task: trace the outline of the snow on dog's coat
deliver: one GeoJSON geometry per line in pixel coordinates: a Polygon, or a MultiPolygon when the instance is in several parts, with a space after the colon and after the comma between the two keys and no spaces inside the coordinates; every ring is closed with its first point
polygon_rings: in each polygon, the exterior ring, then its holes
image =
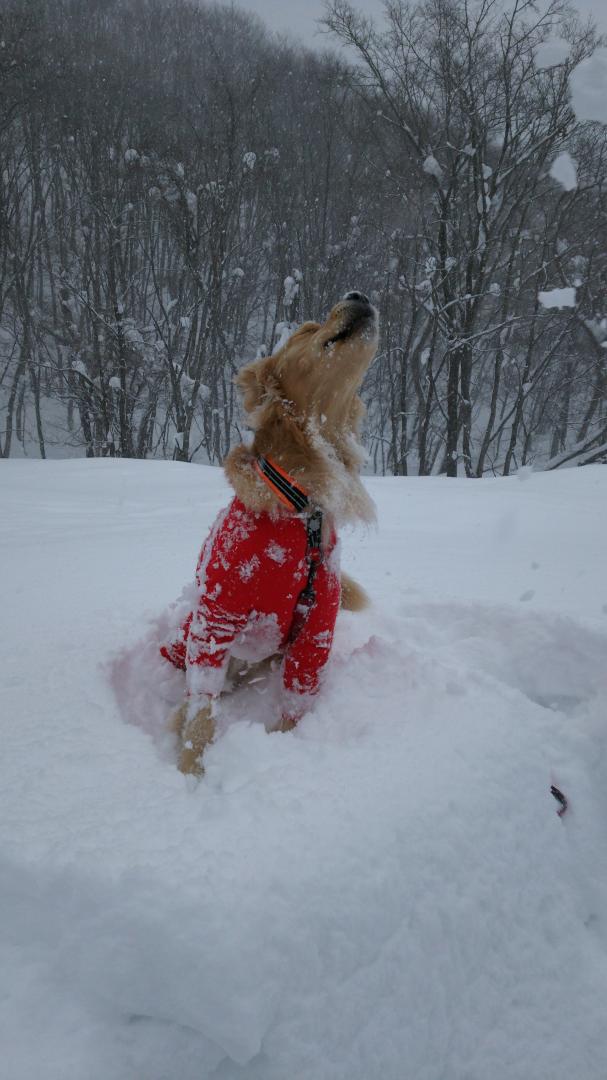
{"type": "MultiPolygon", "coordinates": [[[[363,406],[356,393],[377,347],[377,313],[361,293],[350,293],[333,308],[325,324],[305,323],[275,354],[245,366],[237,377],[253,434],[252,446],[239,445],[227,457],[224,470],[236,493],[228,508],[220,514],[202,549],[196,573],[198,601],[174,640],[161,648],[163,656],[186,671],[187,699],[173,721],[184,742],[179,764],[183,771],[200,771],[201,752],[214,735],[212,702],[223,690],[231,656],[259,661],[279,652],[283,655],[284,706],[281,730],[292,728],[304,711],[308,697],[318,691],[320,674],[329,656],[340,598],[339,560],[336,528],[342,521],[371,520],[375,511],[358,475],[361,453],[357,437],[363,406]],[[273,488],[265,482],[256,465],[263,458],[270,460],[307,495],[309,508],[323,511],[322,558],[314,579],[315,600],[303,625],[293,632],[297,600],[308,579],[306,518],[283,504],[273,488]]],[[[351,580],[343,580],[342,605],[355,609],[364,605],[364,593],[351,580]]]]}
{"type": "Polygon", "coordinates": [[[236,497],[218,519],[202,550],[197,571],[199,606],[189,617],[178,640],[161,651],[174,663],[187,669],[188,694],[196,699],[204,695],[213,696],[222,690],[230,656],[250,661],[258,661],[284,650],[283,685],[296,706],[300,697],[317,692],[319,675],[329,653],[340,596],[338,549],[334,531],[326,540],[325,555],[314,580],[316,601],[295,640],[289,640],[297,599],[307,580],[305,519],[295,514],[272,518],[270,514],[250,511],[236,497]]]}

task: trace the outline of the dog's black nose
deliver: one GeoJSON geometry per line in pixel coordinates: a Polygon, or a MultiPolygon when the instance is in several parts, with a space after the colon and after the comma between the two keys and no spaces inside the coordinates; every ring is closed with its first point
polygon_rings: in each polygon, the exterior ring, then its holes
{"type": "Polygon", "coordinates": [[[369,305],[370,302],[367,296],[363,293],[359,291],[351,291],[346,293],[344,297],[345,300],[352,300],[361,302],[369,305]]]}

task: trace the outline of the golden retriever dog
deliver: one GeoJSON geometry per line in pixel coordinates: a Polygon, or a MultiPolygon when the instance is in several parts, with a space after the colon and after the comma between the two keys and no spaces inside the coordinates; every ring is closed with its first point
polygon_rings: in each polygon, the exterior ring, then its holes
{"type": "Polygon", "coordinates": [[[363,454],[358,439],[364,408],[357,393],[378,346],[378,315],[364,293],[350,292],[333,307],[324,323],[306,322],[274,354],[249,363],[236,375],[253,441],[233,448],[224,464],[225,473],[235,493],[231,505],[220,514],[202,550],[197,571],[198,607],[191,613],[173,643],[162,647],[162,656],[186,670],[187,698],[171,722],[180,742],[179,767],[184,773],[202,773],[202,754],[215,735],[215,704],[221,692],[253,677],[267,660],[279,656],[283,667],[284,708],[277,730],[290,731],[310,705],[330,650],[337,607],[358,610],[366,605],[366,593],[346,575],[340,575],[336,529],[343,523],[374,520],[374,506],[358,475],[363,454]]]}

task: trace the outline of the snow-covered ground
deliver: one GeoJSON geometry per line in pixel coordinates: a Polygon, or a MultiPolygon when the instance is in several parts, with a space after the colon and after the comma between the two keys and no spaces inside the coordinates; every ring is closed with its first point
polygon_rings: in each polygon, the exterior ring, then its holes
{"type": "Polygon", "coordinates": [[[260,684],[229,699],[222,736],[208,754],[206,777],[199,783],[178,774],[162,724],[181,691],[180,676],[157,661],[156,644],[172,601],[191,577],[200,541],[228,493],[220,471],[168,462],[83,461],[0,464],[1,690],[0,812],[0,1073],[2,1080],[487,1080],[604,1080],[607,1068],[607,558],[607,468],[599,466],[496,480],[368,479],[379,513],[379,530],[344,535],[344,564],[370,591],[375,605],[364,615],[342,615],[324,692],[294,734],[266,735],[262,720],[274,707],[276,686],[260,684]],[[550,783],[566,792],[571,808],[559,819],[550,783]]]}

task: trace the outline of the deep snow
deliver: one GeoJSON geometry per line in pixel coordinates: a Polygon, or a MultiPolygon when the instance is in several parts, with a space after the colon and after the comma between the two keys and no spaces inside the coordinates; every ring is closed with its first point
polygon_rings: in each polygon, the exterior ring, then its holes
{"type": "Polygon", "coordinates": [[[4,1080],[486,1080],[605,1080],[607,1057],[607,839],[607,671],[607,469],[602,466],[494,480],[368,479],[379,513],[379,529],[343,534],[343,563],[373,595],[374,609],[362,615],[341,615],[330,670],[316,707],[292,735],[267,735],[262,727],[278,689],[264,684],[234,696],[225,708],[223,736],[208,753],[206,777],[198,783],[177,773],[162,725],[181,688],[180,675],[157,662],[156,640],[167,623],[169,606],[191,578],[200,541],[229,493],[219,470],[168,462],[3,462],[0,467],[2,753],[0,759],[0,1074],[4,1080]],[[552,781],[567,793],[571,807],[561,820],[548,789],[552,781]]]}

